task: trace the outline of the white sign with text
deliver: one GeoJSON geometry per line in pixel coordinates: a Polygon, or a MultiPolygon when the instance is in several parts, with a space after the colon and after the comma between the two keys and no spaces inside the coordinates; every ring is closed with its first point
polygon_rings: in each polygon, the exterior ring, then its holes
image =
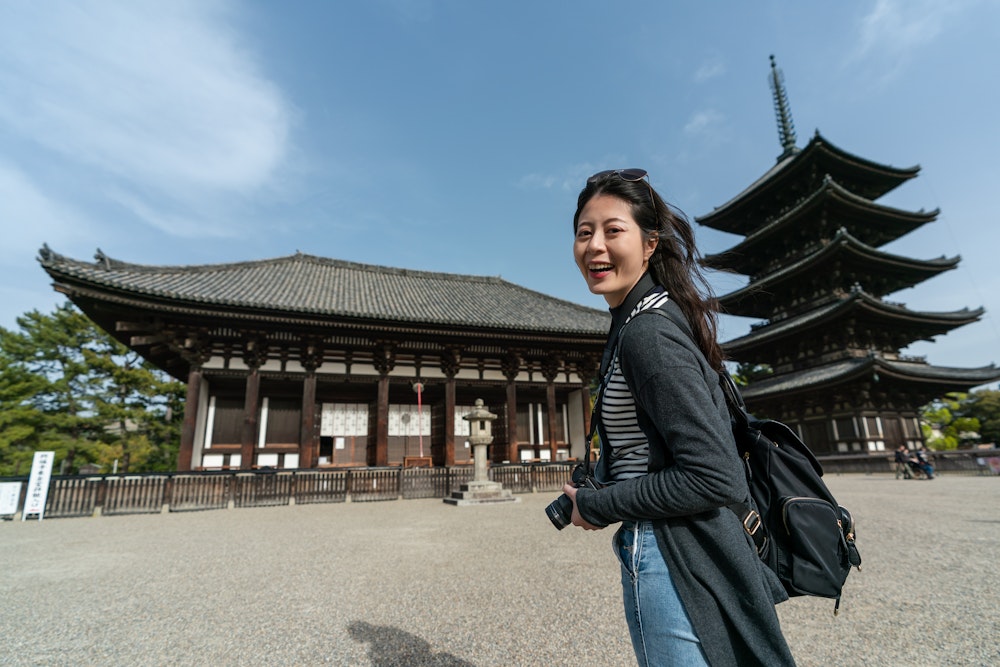
{"type": "Polygon", "coordinates": [[[16,514],[18,509],[22,484],[21,482],[2,482],[0,485],[0,516],[11,515],[16,514]]]}
{"type": "Polygon", "coordinates": [[[43,518],[45,506],[54,459],[54,451],[35,451],[22,516],[22,522],[30,514],[37,514],[40,522],[43,518]]]}

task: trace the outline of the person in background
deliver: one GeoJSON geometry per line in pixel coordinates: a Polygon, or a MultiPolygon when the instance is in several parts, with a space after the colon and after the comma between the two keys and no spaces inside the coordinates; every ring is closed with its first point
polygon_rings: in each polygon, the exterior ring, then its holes
{"type": "Polygon", "coordinates": [[[782,666],[795,664],[776,615],[775,604],[788,598],[776,575],[762,563],[738,516],[726,506],[751,500],[731,430],[728,410],[718,379],[724,356],[716,339],[715,302],[700,272],[691,224],[655,192],[642,169],[617,169],[594,174],[580,193],[573,221],[575,260],[591,292],[605,297],[613,317],[601,369],[601,389],[594,415],[602,449],[594,472],[603,489],[563,487],[573,503],[572,524],[590,531],[618,524],[612,543],[620,565],[626,619],[638,665],[782,666]],[[688,332],[666,317],[638,315],[651,308],[674,309],[690,327],[688,332]]]}
{"type": "Polygon", "coordinates": [[[909,469],[909,463],[911,459],[909,451],[905,444],[900,444],[894,454],[896,480],[897,479],[903,478],[911,480],[912,476],[909,469]]]}
{"type": "Polygon", "coordinates": [[[925,446],[921,445],[916,452],[917,465],[921,468],[929,480],[934,478],[934,468],[930,461],[929,456],[925,446]]]}

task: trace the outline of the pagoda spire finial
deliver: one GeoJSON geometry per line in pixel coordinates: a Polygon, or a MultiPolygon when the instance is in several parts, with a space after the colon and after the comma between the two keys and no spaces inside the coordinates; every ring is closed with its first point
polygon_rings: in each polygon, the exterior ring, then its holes
{"type": "Polygon", "coordinates": [[[783,72],[776,66],[774,54],[770,55],[771,70],[769,81],[773,96],[778,125],[779,137],[783,151],[778,158],[779,161],[799,151],[796,145],[797,140],[787,95],[784,86],[784,79],[783,72]]]}

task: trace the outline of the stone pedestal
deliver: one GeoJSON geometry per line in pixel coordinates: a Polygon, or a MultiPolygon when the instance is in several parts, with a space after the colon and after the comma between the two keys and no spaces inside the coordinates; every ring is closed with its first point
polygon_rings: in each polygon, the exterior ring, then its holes
{"type": "Polygon", "coordinates": [[[473,444],[474,466],[474,471],[473,482],[482,482],[489,481],[488,468],[487,447],[488,443],[480,443],[473,444]]]}
{"type": "Polygon", "coordinates": [[[487,446],[493,441],[490,423],[498,417],[486,409],[482,399],[476,399],[474,411],[462,417],[471,424],[469,442],[473,445],[474,465],[474,479],[470,483],[461,485],[459,492],[453,492],[451,498],[445,498],[444,503],[459,506],[520,502],[520,498],[514,497],[511,491],[503,489],[501,483],[488,480],[488,457],[487,446]]]}
{"type": "Polygon", "coordinates": [[[510,490],[504,489],[499,482],[487,481],[473,481],[467,484],[462,484],[459,492],[453,492],[451,497],[445,498],[444,502],[452,505],[459,506],[520,502],[520,498],[514,496],[510,490]]]}

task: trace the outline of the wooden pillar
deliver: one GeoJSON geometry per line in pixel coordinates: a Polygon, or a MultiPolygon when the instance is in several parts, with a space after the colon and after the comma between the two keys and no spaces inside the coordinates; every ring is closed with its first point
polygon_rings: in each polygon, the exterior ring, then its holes
{"type": "MultiPolygon", "coordinates": [[[[590,432],[593,407],[591,392],[591,382],[598,370],[598,361],[596,357],[588,357],[584,359],[577,361],[576,366],[577,373],[580,381],[581,405],[583,417],[583,423],[585,438],[590,432]]],[[[593,448],[593,443],[589,441],[585,443],[585,450],[581,452],[581,456],[586,456],[586,448],[593,448]]]]}
{"type": "Polygon", "coordinates": [[[250,373],[247,377],[246,384],[243,426],[241,436],[241,460],[240,469],[247,470],[253,468],[258,422],[258,410],[260,382],[260,376],[258,368],[251,368],[250,373]]]}
{"type": "Polygon", "coordinates": [[[299,452],[299,467],[304,468],[312,468],[317,465],[318,449],[316,426],[316,397],[317,379],[315,371],[323,362],[323,351],[319,340],[313,337],[305,337],[302,341],[300,353],[300,362],[307,373],[303,383],[299,452]]]}
{"type": "Polygon", "coordinates": [[[507,354],[501,363],[501,369],[507,381],[506,390],[507,416],[507,449],[505,459],[513,463],[519,462],[518,447],[519,442],[517,428],[517,402],[516,379],[520,371],[521,361],[521,355],[515,350],[509,350],[507,354]]]}
{"type": "MultiPolygon", "coordinates": [[[[453,376],[447,379],[445,390],[445,441],[443,461],[441,463],[445,466],[453,466],[455,463],[455,421],[456,399],[456,382],[453,376]]],[[[438,461],[434,461],[435,465],[439,465],[438,461]]]]}
{"type": "Polygon", "coordinates": [[[554,380],[548,380],[546,390],[547,412],[547,426],[549,437],[550,461],[556,461],[557,453],[556,426],[556,396],[554,380]]]}
{"type": "Polygon", "coordinates": [[[434,465],[453,466],[455,462],[455,412],[457,400],[456,377],[460,370],[462,349],[460,347],[450,346],[442,354],[440,360],[440,368],[447,378],[445,387],[444,422],[444,437],[443,452],[436,455],[433,461],[434,465]]]}
{"type": "Polygon", "coordinates": [[[555,380],[558,376],[561,365],[561,360],[555,356],[549,356],[544,362],[542,366],[542,375],[547,380],[546,393],[547,421],[547,427],[549,438],[550,460],[555,462],[557,455],[556,424],[556,401],[555,380]]]}
{"type": "Polygon", "coordinates": [[[316,396],[317,378],[314,372],[309,372],[304,380],[302,401],[300,435],[300,448],[299,468],[313,468],[316,464],[316,454],[317,450],[315,421],[316,413],[316,396]]]}
{"type": "Polygon", "coordinates": [[[370,466],[388,466],[388,423],[389,401],[389,378],[387,373],[379,376],[377,387],[376,434],[374,448],[369,447],[368,458],[370,466]]]}
{"type": "Polygon", "coordinates": [[[200,367],[192,365],[188,377],[180,445],[177,462],[177,471],[190,471],[192,467],[192,461],[199,404],[202,375],[200,367]]]}
{"type": "Polygon", "coordinates": [[[507,419],[507,429],[508,437],[507,450],[505,459],[516,464],[519,460],[519,440],[517,426],[517,396],[516,383],[512,380],[508,380],[506,387],[507,419]]]}
{"type": "Polygon", "coordinates": [[[267,358],[267,343],[261,336],[253,334],[244,341],[243,354],[243,359],[250,371],[247,377],[244,410],[244,421],[241,436],[241,463],[240,468],[244,470],[252,469],[255,462],[255,450],[258,427],[260,380],[259,370],[267,358]]]}
{"type": "Polygon", "coordinates": [[[375,341],[373,353],[373,366],[380,373],[377,385],[376,432],[374,446],[369,445],[368,456],[368,464],[374,466],[388,466],[388,423],[389,401],[389,374],[395,364],[395,343],[391,341],[375,341]]]}

